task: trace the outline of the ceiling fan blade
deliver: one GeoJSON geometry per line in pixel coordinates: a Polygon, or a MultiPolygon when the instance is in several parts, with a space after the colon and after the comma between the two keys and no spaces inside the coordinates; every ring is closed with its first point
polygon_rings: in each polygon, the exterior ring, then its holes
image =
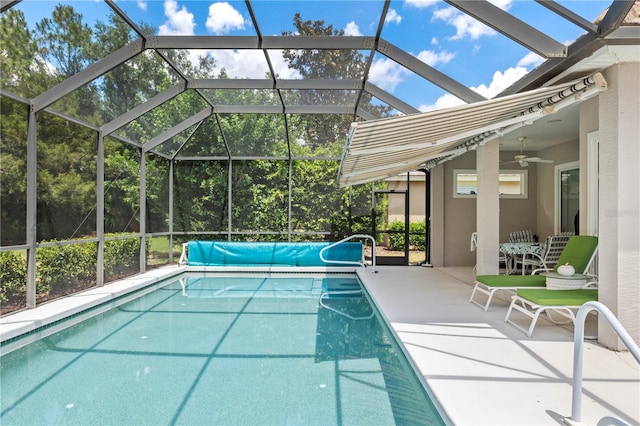
{"type": "Polygon", "coordinates": [[[552,163],[555,161],[551,160],[548,160],[542,159],[538,157],[528,157],[522,160],[526,162],[546,163],[552,163]]]}

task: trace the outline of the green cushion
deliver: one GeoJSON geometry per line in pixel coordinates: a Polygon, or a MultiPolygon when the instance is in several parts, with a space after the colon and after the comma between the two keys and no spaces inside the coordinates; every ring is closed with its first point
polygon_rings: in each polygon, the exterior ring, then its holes
{"type": "Polygon", "coordinates": [[[589,301],[598,301],[598,290],[596,289],[553,290],[539,289],[523,289],[521,290],[517,290],[517,295],[534,303],[541,306],[580,306],[589,301]]]}
{"type": "Polygon", "coordinates": [[[476,278],[477,281],[490,287],[512,288],[523,287],[545,287],[546,283],[546,277],[541,275],[478,275],[476,278]]]}
{"type": "Polygon", "coordinates": [[[557,272],[558,267],[567,263],[575,268],[576,273],[583,274],[589,265],[589,262],[598,244],[598,238],[594,236],[588,236],[581,235],[577,236],[571,236],[562,252],[554,269],[557,272]]]}

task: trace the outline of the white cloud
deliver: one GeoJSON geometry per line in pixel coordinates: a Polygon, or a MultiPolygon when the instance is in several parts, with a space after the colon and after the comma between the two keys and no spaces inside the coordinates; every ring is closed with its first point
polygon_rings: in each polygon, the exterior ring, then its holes
{"type": "Polygon", "coordinates": [[[470,38],[474,40],[486,35],[493,35],[497,34],[494,30],[472,17],[462,13],[452,7],[449,7],[437,10],[433,13],[434,19],[439,19],[456,28],[456,34],[449,39],[454,40],[462,39],[468,36],[470,38]]]}
{"type": "Polygon", "coordinates": [[[369,73],[369,80],[374,84],[385,90],[392,92],[401,81],[407,75],[408,71],[393,60],[386,58],[383,58],[376,60],[372,63],[369,73]]]}
{"type": "Polygon", "coordinates": [[[282,50],[277,50],[273,51],[269,51],[269,55],[274,72],[282,79],[297,79],[301,78],[299,71],[295,69],[289,68],[282,55],[282,50]]]}
{"type": "Polygon", "coordinates": [[[350,21],[346,26],[344,30],[345,35],[348,36],[361,36],[362,34],[359,29],[358,25],[353,21],[350,21]]]}
{"type": "MultiPolygon", "coordinates": [[[[260,79],[265,78],[266,74],[269,70],[264,54],[261,50],[214,50],[207,52],[215,59],[217,69],[225,68],[227,75],[231,78],[251,78],[260,79]]],[[[299,72],[294,69],[290,69],[284,60],[281,51],[273,51],[269,50],[269,57],[275,73],[282,79],[295,79],[300,78],[299,72]]]]}
{"type": "MultiPolygon", "coordinates": [[[[476,40],[483,36],[492,36],[496,34],[496,31],[470,16],[453,7],[446,7],[435,11],[433,15],[433,19],[439,19],[456,28],[456,35],[449,38],[452,40],[458,40],[467,37],[476,40]]],[[[514,0],[489,0],[492,4],[501,9],[508,10],[514,0]]]]}
{"type": "MultiPolygon", "coordinates": [[[[394,61],[388,58],[382,58],[374,61],[371,66],[369,73],[369,81],[381,88],[388,91],[393,92],[398,84],[402,82],[405,77],[409,75],[409,71],[394,61]]],[[[427,51],[420,52],[415,56],[430,66],[434,66],[449,62],[455,55],[451,53],[427,51]]]]}
{"type": "Polygon", "coordinates": [[[217,69],[224,68],[230,78],[265,78],[265,74],[269,71],[264,57],[264,53],[260,50],[213,50],[208,52],[215,60],[217,69]]]}
{"type": "Polygon", "coordinates": [[[503,10],[508,10],[513,2],[513,0],[490,0],[488,1],[494,5],[494,6],[498,7],[503,10]]]}
{"type": "Polygon", "coordinates": [[[138,0],[137,3],[138,8],[144,11],[148,10],[147,9],[147,2],[144,0],[138,0]]]}
{"type": "Polygon", "coordinates": [[[397,13],[395,9],[389,9],[385,18],[385,23],[394,22],[392,23],[400,24],[402,19],[402,17],[397,13]]]}
{"type": "Polygon", "coordinates": [[[433,67],[439,64],[445,64],[451,61],[455,57],[455,53],[443,52],[436,52],[427,50],[423,50],[416,55],[417,58],[429,65],[433,67]]]}
{"type": "Polygon", "coordinates": [[[164,7],[165,16],[169,19],[163,24],[159,26],[159,35],[193,35],[195,26],[194,15],[188,11],[184,5],[178,10],[178,5],[176,0],[165,0],[164,7]]]}
{"type": "MultiPolygon", "coordinates": [[[[507,69],[503,73],[496,71],[493,76],[491,83],[487,86],[483,84],[476,87],[471,87],[471,89],[488,99],[493,98],[521,78],[527,73],[527,69],[519,66],[507,69]]],[[[423,104],[419,106],[419,110],[424,112],[446,108],[464,104],[464,102],[451,94],[445,94],[436,100],[434,104],[429,105],[423,104]]]]}
{"type": "Polygon", "coordinates": [[[450,94],[445,94],[436,100],[436,104],[429,105],[421,104],[418,108],[420,111],[425,112],[443,109],[452,107],[464,104],[462,100],[450,94]]]}
{"type": "Polygon", "coordinates": [[[531,66],[535,68],[537,66],[544,62],[544,58],[540,56],[534,52],[530,52],[530,53],[523,57],[517,64],[517,66],[526,67],[531,66]]]}
{"type": "Polygon", "coordinates": [[[210,5],[208,16],[206,22],[206,28],[211,32],[217,35],[226,34],[233,30],[241,30],[245,28],[245,22],[242,14],[227,2],[218,2],[210,5]]]}
{"type": "Polygon", "coordinates": [[[498,70],[493,74],[493,78],[489,86],[483,84],[479,86],[470,88],[485,97],[491,99],[521,78],[527,73],[527,69],[523,67],[518,66],[516,67],[509,68],[502,73],[498,70]]]}
{"type": "Polygon", "coordinates": [[[437,3],[439,1],[437,0],[405,0],[405,4],[412,7],[419,8],[419,9],[426,8],[437,3]]]}

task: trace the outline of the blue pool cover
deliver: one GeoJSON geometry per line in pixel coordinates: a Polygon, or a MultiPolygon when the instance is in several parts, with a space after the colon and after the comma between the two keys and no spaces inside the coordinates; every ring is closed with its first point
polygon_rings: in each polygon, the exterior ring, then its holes
{"type": "MultiPolygon", "coordinates": [[[[345,266],[338,263],[325,263],[320,257],[320,250],[334,243],[326,242],[299,242],[295,243],[283,242],[236,242],[214,241],[189,241],[188,246],[188,266],[262,265],[285,266],[345,266]]],[[[327,250],[324,255],[327,260],[361,262],[363,255],[363,245],[359,242],[345,242],[327,250]]]]}

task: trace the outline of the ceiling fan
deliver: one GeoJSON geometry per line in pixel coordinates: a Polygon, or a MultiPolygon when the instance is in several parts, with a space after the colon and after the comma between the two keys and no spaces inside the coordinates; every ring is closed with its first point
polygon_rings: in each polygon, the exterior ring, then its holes
{"type": "Polygon", "coordinates": [[[514,160],[505,162],[508,163],[518,163],[522,167],[526,167],[530,163],[553,163],[553,160],[546,160],[539,157],[529,157],[523,153],[524,140],[527,138],[525,136],[521,136],[516,139],[521,143],[521,147],[520,154],[514,156],[514,160]]]}

